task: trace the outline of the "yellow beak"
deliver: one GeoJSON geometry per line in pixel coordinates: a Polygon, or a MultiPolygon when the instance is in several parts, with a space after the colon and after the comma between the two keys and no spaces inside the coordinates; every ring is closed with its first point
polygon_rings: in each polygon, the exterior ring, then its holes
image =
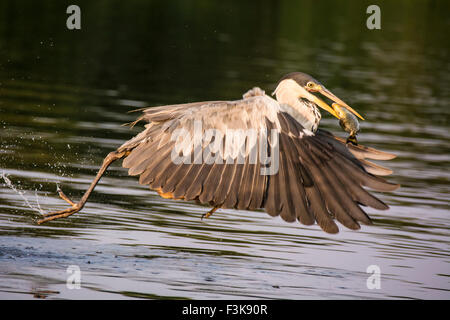
{"type": "MultiPolygon", "coordinates": [[[[362,120],[365,120],[361,115],[343,101],[336,96],[323,86],[318,87],[318,92],[332,100],[337,103],[341,106],[345,108],[358,117],[362,120]]],[[[324,108],[335,116],[339,118],[333,110],[334,113],[330,112],[327,108],[324,108]]],[[[327,105],[328,108],[333,109],[331,108],[327,105]]],[[[319,105],[317,102],[315,103],[319,105]]]]}
{"type": "Polygon", "coordinates": [[[332,108],[326,103],[322,100],[316,96],[312,94],[304,88],[300,86],[297,86],[298,94],[299,98],[305,98],[327,111],[337,118],[340,119],[340,118],[334,109],[332,108]]]}

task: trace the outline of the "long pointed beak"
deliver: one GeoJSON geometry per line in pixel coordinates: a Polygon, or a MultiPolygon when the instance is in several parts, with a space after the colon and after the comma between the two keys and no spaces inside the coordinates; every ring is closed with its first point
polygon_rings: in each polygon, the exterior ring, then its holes
{"type": "MultiPolygon", "coordinates": [[[[318,92],[332,100],[348,110],[352,113],[358,117],[362,120],[365,120],[361,115],[343,101],[336,96],[323,86],[320,86],[320,88],[318,91],[318,92]]],[[[334,114],[333,114],[333,115],[337,116],[334,114]]]]}
{"type": "Polygon", "coordinates": [[[299,85],[298,87],[299,93],[299,97],[301,98],[305,98],[327,111],[337,118],[340,119],[340,118],[334,109],[332,108],[326,103],[315,95],[312,94],[299,85]]]}

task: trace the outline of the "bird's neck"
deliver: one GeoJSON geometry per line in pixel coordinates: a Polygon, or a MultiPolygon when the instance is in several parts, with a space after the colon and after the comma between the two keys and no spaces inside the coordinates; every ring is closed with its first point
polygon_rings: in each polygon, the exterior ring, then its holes
{"type": "Polygon", "coordinates": [[[278,86],[275,92],[278,103],[279,102],[281,110],[288,113],[301,124],[304,128],[313,132],[317,130],[321,118],[321,114],[315,104],[307,100],[299,99],[294,90],[292,90],[287,86],[278,86]]]}

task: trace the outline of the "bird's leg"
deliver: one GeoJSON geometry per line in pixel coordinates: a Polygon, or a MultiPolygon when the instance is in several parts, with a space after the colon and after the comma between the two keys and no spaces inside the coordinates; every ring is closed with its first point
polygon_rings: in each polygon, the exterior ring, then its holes
{"type": "Polygon", "coordinates": [[[211,210],[206,213],[202,215],[201,220],[209,218],[217,209],[219,209],[218,205],[217,207],[212,208],[211,210]]]}
{"type": "Polygon", "coordinates": [[[64,210],[52,212],[42,215],[45,217],[42,219],[37,221],[38,224],[40,224],[56,219],[67,217],[81,210],[84,206],[91,193],[111,163],[127,155],[128,153],[127,151],[119,152],[116,151],[109,153],[105,159],[94,180],[79,202],[75,203],[68,198],[58,186],[58,195],[72,206],[64,210]]]}
{"type": "Polygon", "coordinates": [[[63,191],[59,188],[59,187],[58,185],[57,190],[58,194],[60,197],[61,198],[70,204],[70,205],[75,206],[76,204],[68,198],[69,197],[65,195],[63,191]]]}

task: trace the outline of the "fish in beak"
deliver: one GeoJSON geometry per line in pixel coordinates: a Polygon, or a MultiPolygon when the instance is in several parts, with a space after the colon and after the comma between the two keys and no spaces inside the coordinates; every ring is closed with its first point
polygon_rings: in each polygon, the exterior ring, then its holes
{"type": "MultiPolygon", "coordinates": [[[[321,84],[314,81],[308,81],[304,87],[305,91],[310,92],[317,92],[333,101],[338,104],[342,107],[347,109],[350,112],[358,117],[362,120],[365,119],[357,112],[347,104],[331,92],[321,84]]],[[[340,118],[336,111],[319,98],[311,94],[305,98],[315,103],[322,108],[329,112],[333,115],[339,119],[340,118]]]]}
{"type": "Polygon", "coordinates": [[[349,133],[349,137],[347,139],[347,143],[351,143],[357,145],[358,143],[356,137],[360,130],[360,126],[358,121],[355,115],[342,106],[336,103],[332,103],[332,107],[339,117],[339,123],[342,128],[348,133],[349,133]]]}
{"type": "Polygon", "coordinates": [[[283,77],[278,84],[273,94],[277,94],[277,100],[282,101],[286,92],[291,92],[295,94],[297,98],[307,99],[328,112],[337,118],[341,119],[337,112],[325,102],[313,93],[319,93],[333,101],[333,102],[338,104],[362,120],[365,120],[362,116],[347,104],[331,92],[316,80],[307,74],[299,72],[294,72],[283,77]]]}
{"type": "Polygon", "coordinates": [[[324,96],[330,99],[342,107],[346,108],[349,111],[355,115],[362,120],[365,120],[361,115],[352,108],[346,104],[346,103],[336,96],[322,85],[318,85],[319,87],[317,91],[318,92],[324,96]]]}

